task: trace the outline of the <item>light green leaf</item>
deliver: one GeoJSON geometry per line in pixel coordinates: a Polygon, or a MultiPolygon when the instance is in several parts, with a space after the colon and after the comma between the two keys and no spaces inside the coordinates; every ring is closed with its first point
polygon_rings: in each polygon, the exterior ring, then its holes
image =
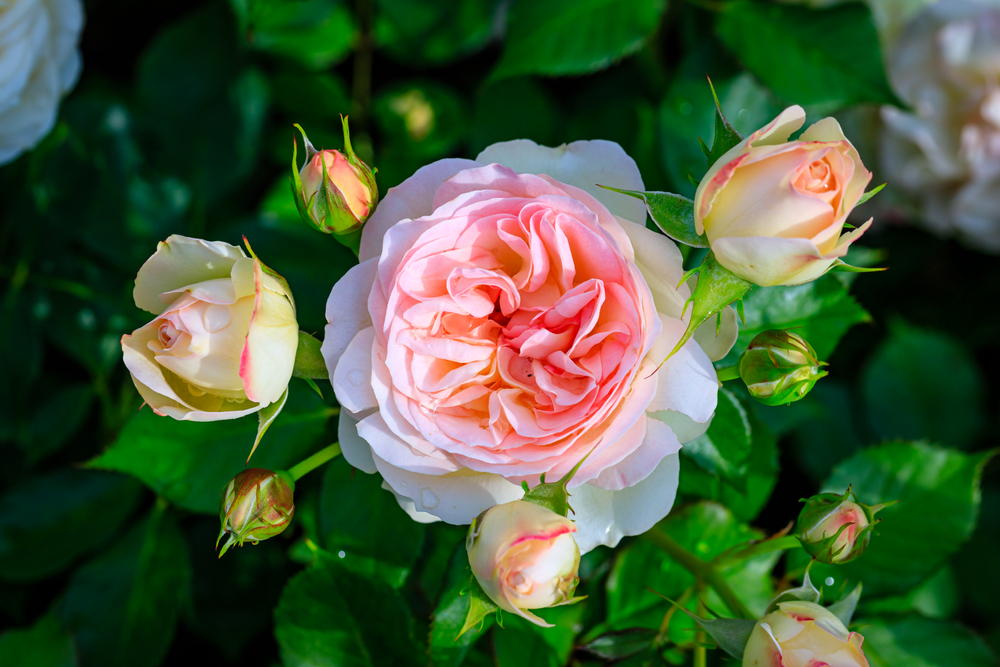
{"type": "Polygon", "coordinates": [[[692,247],[705,248],[710,247],[706,235],[698,235],[695,228],[693,202],[682,196],[666,192],[640,192],[607,187],[607,189],[642,200],[646,205],[648,211],[655,224],[669,237],[679,242],[692,247]]]}
{"type": "Polygon", "coordinates": [[[328,379],[329,375],[325,360],[321,351],[322,342],[306,332],[299,331],[299,340],[293,370],[293,377],[313,379],[328,379]]]}
{"type": "Polygon", "coordinates": [[[415,65],[438,65],[450,62],[483,48],[493,35],[495,22],[503,8],[499,0],[375,0],[376,12],[374,34],[377,47],[408,67],[415,65]]]}
{"type": "MultiPolygon", "coordinates": [[[[845,579],[864,583],[866,597],[905,592],[928,577],[959,549],[975,528],[980,500],[980,481],[983,468],[994,452],[970,455],[922,443],[893,442],[863,450],[837,467],[824,486],[823,491],[841,492],[849,486],[862,502],[870,505],[897,500],[897,504],[882,510],[877,517],[882,520],[865,553],[858,559],[846,564],[831,566],[815,563],[811,573],[818,582],[832,576],[838,583],[845,579]]],[[[800,549],[792,553],[794,562],[804,564],[808,559],[800,549]]]]}
{"type": "MultiPolygon", "coordinates": [[[[210,514],[218,514],[221,491],[232,477],[245,468],[246,457],[257,431],[257,420],[252,416],[236,420],[211,422],[186,422],[158,416],[145,408],[133,416],[108,450],[88,463],[88,467],[116,470],[130,474],[173,503],[188,510],[210,514]]],[[[291,396],[281,418],[270,431],[271,436],[253,459],[254,466],[275,470],[286,469],[314,451],[322,439],[327,421],[337,411],[325,406],[313,392],[299,391],[291,396]]]]}
{"type": "Polygon", "coordinates": [[[73,635],[86,664],[129,667],[138,664],[154,667],[164,658],[171,642],[181,604],[189,597],[190,571],[186,546],[173,514],[165,511],[165,503],[159,502],[147,518],[127,534],[109,551],[80,569],[71,578],[62,608],[62,620],[73,635]]]}
{"type": "Polygon", "coordinates": [[[862,383],[869,423],[880,438],[925,438],[958,448],[967,448],[975,442],[985,422],[983,399],[985,382],[977,361],[960,343],[944,333],[911,326],[900,320],[890,322],[890,337],[881,344],[863,370],[862,383]]]}
{"type": "Polygon", "coordinates": [[[141,496],[141,486],[127,476],[99,471],[61,469],[43,476],[30,477],[10,490],[0,501],[0,578],[15,581],[33,581],[55,574],[81,556],[107,541],[119,528],[132,512],[141,496]]]}
{"type": "Polygon", "coordinates": [[[588,73],[602,69],[640,49],[657,26],[666,0],[634,0],[625,4],[614,0],[517,0],[510,9],[504,53],[493,75],[493,79],[526,74],[537,74],[559,76],[588,73]]]}
{"type": "Polygon", "coordinates": [[[498,667],[561,667],[567,663],[574,645],[574,641],[585,607],[579,604],[537,610],[533,610],[555,627],[543,628],[512,614],[506,614],[503,618],[504,627],[495,629],[493,635],[493,641],[498,667]]]}
{"type": "Polygon", "coordinates": [[[886,79],[878,38],[867,7],[860,4],[846,4],[826,9],[739,0],[727,4],[718,21],[717,28],[720,37],[749,70],[784,100],[805,105],[816,105],[823,113],[861,102],[897,103],[886,79]]]}
{"type": "Polygon", "coordinates": [[[898,619],[877,621],[860,629],[865,639],[864,648],[872,667],[995,667],[997,659],[983,641],[967,628],[956,623],[948,623],[912,616],[898,619]]]}
{"type": "Polygon", "coordinates": [[[287,667],[382,667],[414,667],[425,664],[426,658],[414,639],[413,620],[409,610],[396,592],[383,582],[354,574],[340,565],[335,556],[321,551],[315,564],[290,580],[275,611],[275,633],[283,664],[287,667]]]}
{"type": "Polygon", "coordinates": [[[290,58],[311,69],[319,70],[334,64],[348,54],[354,40],[356,28],[350,12],[344,3],[334,0],[230,0],[239,23],[241,33],[250,47],[290,58]]]}

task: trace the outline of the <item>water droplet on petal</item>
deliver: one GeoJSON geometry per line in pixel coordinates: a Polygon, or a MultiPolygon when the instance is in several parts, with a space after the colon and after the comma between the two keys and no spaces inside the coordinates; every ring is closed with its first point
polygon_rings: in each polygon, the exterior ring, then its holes
{"type": "Polygon", "coordinates": [[[347,377],[348,381],[354,386],[358,387],[362,386],[365,381],[366,377],[365,373],[358,369],[353,369],[347,373],[347,377]]]}
{"type": "Polygon", "coordinates": [[[439,503],[439,499],[431,489],[426,488],[421,491],[420,497],[420,501],[423,508],[428,510],[436,508],[439,503]]]}

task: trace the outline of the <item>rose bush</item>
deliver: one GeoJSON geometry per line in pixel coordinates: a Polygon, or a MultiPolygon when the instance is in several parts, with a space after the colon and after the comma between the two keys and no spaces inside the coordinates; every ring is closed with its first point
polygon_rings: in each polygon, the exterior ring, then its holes
{"type": "Polygon", "coordinates": [[[643,190],[638,168],[617,144],[601,141],[580,142],[553,149],[522,140],[492,145],[474,160],[444,160],[428,165],[388,192],[362,233],[359,261],[331,290],[323,350],[337,397],[341,404],[340,439],[346,459],[361,471],[379,472],[414,518],[468,525],[483,509],[522,497],[521,481],[536,483],[542,473],[558,478],[590,453],[570,484],[582,552],[646,530],[669,511],[676,492],[679,448],[705,431],[716,407],[718,383],[711,361],[722,358],[736,340],[735,315],[727,310],[718,337],[712,320],[654,375],[656,368],[683,333],[682,305],[690,293],[687,287],[676,288],[683,273],[681,254],[671,240],[647,230],[643,203],[599,188],[595,184],[643,190]]]}
{"type": "Polygon", "coordinates": [[[579,579],[577,574],[580,561],[580,550],[573,536],[577,529],[572,521],[538,504],[518,500],[489,508],[472,523],[467,540],[467,548],[471,570],[482,588],[497,605],[543,627],[553,627],[528,610],[558,605],[571,599],[579,579]]]}
{"type": "Polygon", "coordinates": [[[791,106],[765,127],[756,131],[717,160],[699,184],[694,201],[696,232],[706,235],[720,265],[739,276],[760,286],[793,285],[814,280],[828,270],[869,227],[871,220],[858,229],[842,235],[843,226],[871,178],[853,145],[848,141],[835,118],[825,118],[809,127],[798,140],[789,141],[789,136],[803,125],[806,114],[800,106],[791,106]]]}
{"type": "Polygon", "coordinates": [[[83,24],[83,8],[80,0],[13,0],[0,6],[0,165],[10,162],[23,152],[38,143],[53,127],[61,97],[73,87],[79,75],[81,64],[78,43],[83,24]]]}
{"type": "Polygon", "coordinates": [[[298,342],[298,328],[291,294],[283,280],[255,258],[247,258],[240,247],[174,235],[158,245],[156,253],[141,267],[135,281],[134,298],[137,306],[158,316],[153,321],[121,339],[124,361],[141,396],[156,413],[183,420],[208,421],[234,418],[253,413],[282,399],[292,373],[298,342]]]}
{"type": "Polygon", "coordinates": [[[816,667],[824,664],[830,667],[868,667],[869,663],[862,649],[863,637],[858,633],[849,631],[836,615],[818,604],[800,601],[778,603],[778,609],[767,615],[755,626],[744,651],[742,667],[816,667]]]}

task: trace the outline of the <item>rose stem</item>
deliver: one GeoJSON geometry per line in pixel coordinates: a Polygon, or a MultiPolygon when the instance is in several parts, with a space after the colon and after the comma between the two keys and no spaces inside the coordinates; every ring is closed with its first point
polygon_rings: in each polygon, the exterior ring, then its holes
{"type": "Polygon", "coordinates": [[[296,481],[306,474],[341,454],[341,448],[338,442],[324,448],[295,465],[287,471],[292,478],[296,481]]]}
{"type": "MultiPolygon", "coordinates": [[[[695,644],[693,667],[707,667],[707,650],[705,645],[707,641],[706,633],[699,624],[699,628],[695,634],[695,644]]],[[[706,612],[706,608],[703,599],[705,592],[705,581],[699,578],[696,585],[698,589],[697,600],[697,612],[699,616],[704,617],[706,612]]]]}
{"type": "Polygon", "coordinates": [[[739,364],[735,364],[733,365],[716,369],[718,380],[721,382],[740,378],[739,364]]]}
{"type": "Polygon", "coordinates": [[[737,597],[717,568],[710,563],[703,560],[688,551],[665,532],[655,526],[641,536],[664,551],[683,567],[712,587],[733,614],[740,618],[754,618],[747,609],[737,597]]]}
{"type": "Polygon", "coordinates": [[[782,551],[798,547],[800,543],[799,539],[794,536],[785,536],[783,537],[770,539],[755,543],[729,554],[724,554],[712,562],[718,567],[725,567],[732,564],[746,560],[759,555],[776,551],[782,551]]]}

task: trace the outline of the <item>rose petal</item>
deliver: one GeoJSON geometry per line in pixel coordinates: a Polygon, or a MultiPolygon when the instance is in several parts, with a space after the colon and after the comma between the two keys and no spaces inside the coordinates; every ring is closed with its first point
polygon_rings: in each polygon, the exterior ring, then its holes
{"type": "Polygon", "coordinates": [[[378,262],[377,258],[373,258],[352,267],[332,288],[326,307],[326,318],[328,323],[324,332],[324,340],[321,348],[330,377],[333,377],[341,355],[360,330],[371,326],[372,322],[368,309],[368,300],[376,274],[378,262]]]}
{"type": "Polygon", "coordinates": [[[579,141],[553,148],[541,146],[530,140],[521,139],[491,145],[481,152],[475,160],[481,164],[497,163],[521,173],[534,174],[545,174],[558,181],[580,188],[594,197],[612,212],[634,222],[644,223],[646,216],[645,205],[639,200],[598,187],[598,185],[641,191],[645,189],[640,172],[635,162],[617,143],[603,140],[579,141]]]}
{"type": "Polygon", "coordinates": [[[351,466],[369,474],[374,474],[377,470],[374,461],[371,446],[358,433],[357,425],[362,420],[371,415],[373,411],[367,411],[357,415],[342,407],[339,415],[338,430],[338,438],[342,453],[345,459],[351,466]]]}
{"type": "Polygon", "coordinates": [[[332,378],[333,387],[338,400],[342,406],[355,413],[379,407],[371,384],[372,372],[372,347],[375,336],[374,327],[368,327],[357,334],[348,346],[337,365],[332,378]]]}
{"type": "Polygon", "coordinates": [[[677,437],[665,423],[646,417],[645,435],[641,445],[618,464],[605,468],[595,480],[589,484],[608,491],[617,491],[635,485],[650,475],[664,457],[678,452],[681,448],[681,444],[677,437]]]}
{"type": "Polygon", "coordinates": [[[156,252],[145,262],[138,272],[133,293],[135,302],[138,307],[156,314],[161,313],[175,298],[164,300],[159,295],[212,279],[229,277],[235,262],[246,257],[241,248],[222,242],[212,242],[172,234],[167,240],[158,244],[156,252]]]}
{"type": "Polygon", "coordinates": [[[293,306],[288,298],[265,288],[263,272],[258,261],[254,260],[254,272],[256,289],[254,313],[251,319],[240,363],[240,374],[248,398],[263,405],[275,402],[286,390],[292,374],[298,343],[298,327],[293,306]]]}

